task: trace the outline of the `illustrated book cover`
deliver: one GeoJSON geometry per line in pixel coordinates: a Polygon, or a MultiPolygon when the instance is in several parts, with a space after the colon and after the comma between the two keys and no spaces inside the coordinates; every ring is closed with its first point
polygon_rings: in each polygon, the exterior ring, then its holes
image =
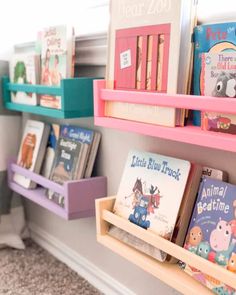
{"type": "MultiPolygon", "coordinates": [[[[194,53],[193,90],[194,95],[203,95],[201,88],[201,73],[202,57],[202,53],[219,53],[232,51],[236,51],[236,41],[235,37],[236,31],[236,22],[230,22],[226,23],[219,23],[204,25],[199,25],[194,28],[194,33],[193,37],[194,45],[194,53]]],[[[194,125],[201,125],[201,111],[193,111],[193,121],[194,125]]]]}
{"type": "Polygon", "coordinates": [[[49,178],[55,154],[56,146],[57,148],[57,143],[59,138],[60,130],[60,125],[58,124],[51,124],[50,127],[50,133],[48,141],[48,143],[45,156],[44,159],[44,161],[42,169],[42,175],[47,178],[49,178]]]}
{"type": "MultiPolygon", "coordinates": [[[[16,84],[33,84],[31,85],[39,84],[40,78],[39,79],[40,73],[40,60],[39,56],[32,52],[27,53],[23,53],[13,54],[10,60],[9,67],[10,78],[10,82],[16,84]]],[[[17,91],[15,92],[11,92],[11,101],[15,103],[31,105],[38,105],[39,99],[36,93],[28,93],[21,91],[17,91]]]]}
{"type": "MultiPolygon", "coordinates": [[[[74,77],[74,52],[75,48],[74,30],[64,25],[59,26],[49,27],[43,30],[41,34],[41,75],[41,84],[48,86],[60,86],[61,80],[65,78],[74,77]]],[[[46,107],[52,108],[61,109],[61,96],[53,96],[44,94],[40,98],[40,105],[46,107]]]]}
{"type": "MultiPolygon", "coordinates": [[[[191,166],[190,162],[183,160],[157,154],[132,150],[129,152],[118,191],[114,207],[114,213],[145,229],[170,240],[172,237],[177,218],[191,166]]],[[[157,249],[156,258],[161,261],[165,260],[167,254],[157,249]]]]}
{"type": "MultiPolygon", "coordinates": [[[[215,263],[234,273],[236,272],[236,199],[235,195],[236,191],[236,186],[216,179],[205,177],[201,183],[197,199],[192,216],[184,247],[189,251],[206,259],[211,263],[215,263]]],[[[189,265],[185,265],[184,269],[187,273],[217,294],[235,294],[235,290],[227,286],[221,282],[203,273],[189,265]]]]}
{"type": "MultiPolygon", "coordinates": [[[[200,85],[202,94],[204,95],[218,97],[227,97],[230,99],[234,99],[236,96],[236,51],[234,52],[208,53],[202,54],[202,63],[201,80],[200,85]]],[[[201,128],[204,130],[227,133],[236,134],[236,116],[233,114],[225,114],[206,111],[201,112],[201,128]]]]}
{"type": "MultiPolygon", "coordinates": [[[[50,129],[49,125],[39,121],[31,120],[27,120],[24,130],[18,154],[17,163],[20,166],[36,173],[40,173],[40,171],[42,164],[47,144],[50,129]]],[[[26,188],[30,188],[31,189],[36,187],[36,183],[33,182],[28,178],[17,173],[14,173],[13,180],[17,183],[26,188]]]]}
{"type": "MultiPolygon", "coordinates": [[[[195,9],[196,5],[195,1],[182,1],[174,2],[173,0],[165,1],[144,1],[123,0],[121,1],[110,1],[110,21],[108,41],[108,57],[106,78],[109,89],[112,81],[114,81],[114,89],[153,91],[172,94],[181,93],[186,93],[189,74],[191,55],[191,36],[194,24],[195,16],[195,9]]],[[[149,123],[164,125],[172,127],[176,125],[176,110],[173,108],[166,108],[154,106],[116,102],[106,102],[105,109],[106,116],[116,117],[120,118],[149,123]]]]}
{"type": "MultiPolygon", "coordinates": [[[[81,179],[84,175],[90,147],[94,136],[93,131],[85,129],[75,126],[66,125],[62,125],[60,131],[60,135],[57,146],[56,150],[53,164],[50,176],[50,179],[60,184],[62,184],[67,181],[81,179]]],[[[63,207],[64,205],[64,197],[55,192],[48,190],[46,196],[53,201],[63,207]]]]}

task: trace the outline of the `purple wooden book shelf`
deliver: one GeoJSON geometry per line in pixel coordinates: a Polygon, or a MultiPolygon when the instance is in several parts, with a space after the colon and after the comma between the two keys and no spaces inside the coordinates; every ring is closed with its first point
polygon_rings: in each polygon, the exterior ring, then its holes
{"type": "Polygon", "coordinates": [[[11,189],[26,198],[32,201],[65,219],[69,220],[86,217],[90,217],[95,215],[95,199],[107,196],[107,178],[102,176],[89,178],[73,181],[67,181],[64,185],[60,185],[42,176],[32,172],[15,164],[15,160],[10,160],[8,164],[8,182],[11,189]],[[34,189],[26,189],[13,181],[13,176],[15,172],[29,178],[41,186],[34,189]],[[65,197],[65,207],[63,208],[48,199],[45,195],[45,191],[47,188],[59,193],[65,197]]]}

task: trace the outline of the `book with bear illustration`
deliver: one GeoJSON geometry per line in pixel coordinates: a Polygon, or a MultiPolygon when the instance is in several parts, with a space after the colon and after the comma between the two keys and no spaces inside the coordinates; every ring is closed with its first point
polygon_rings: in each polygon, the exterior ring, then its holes
{"type": "MultiPolygon", "coordinates": [[[[232,272],[236,273],[236,190],[236,186],[232,184],[227,183],[220,180],[204,177],[201,184],[189,227],[184,247],[191,252],[219,265],[232,272]]],[[[185,265],[184,270],[194,278],[212,290],[215,294],[235,294],[235,291],[219,281],[201,272],[195,268],[189,265],[185,265]]]]}
{"type": "MultiPolygon", "coordinates": [[[[43,122],[32,120],[27,120],[24,130],[18,154],[17,163],[20,166],[36,173],[40,172],[46,148],[50,130],[50,126],[43,122]]],[[[30,188],[31,189],[36,187],[36,183],[32,181],[28,178],[22,175],[15,173],[12,179],[17,183],[26,188],[30,188]]]]}
{"type": "MultiPolygon", "coordinates": [[[[114,209],[114,213],[145,229],[170,240],[172,236],[186,185],[191,167],[191,162],[158,154],[133,150],[129,152],[123,174],[118,191],[114,209]]],[[[167,254],[157,249],[158,253],[155,258],[164,262],[167,254]]]]}
{"type": "MultiPolygon", "coordinates": [[[[208,53],[202,54],[202,61],[201,84],[201,93],[206,96],[223,97],[227,97],[231,99],[236,97],[236,51],[234,52],[208,53]]],[[[201,116],[201,126],[203,130],[206,130],[225,133],[236,134],[236,116],[233,114],[225,114],[213,112],[206,111],[202,111],[201,116]]]]}

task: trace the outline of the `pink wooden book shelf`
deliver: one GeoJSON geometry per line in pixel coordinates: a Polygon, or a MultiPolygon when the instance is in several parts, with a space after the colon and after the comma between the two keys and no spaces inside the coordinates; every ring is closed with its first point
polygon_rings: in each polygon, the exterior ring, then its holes
{"type": "Polygon", "coordinates": [[[208,131],[204,131],[199,127],[194,126],[176,127],[168,127],[120,119],[104,116],[105,101],[113,101],[140,104],[156,105],[165,107],[172,107],[208,111],[226,113],[236,114],[236,100],[222,97],[199,96],[187,95],[169,95],[164,93],[160,93],[143,91],[131,91],[108,89],[105,88],[105,80],[94,80],[94,117],[95,125],[123,130],[161,138],[186,143],[229,151],[236,152],[236,136],[234,135],[217,132],[208,131]]]}
{"type": "Polygon", "coordinates": [[[97,241],[123,257],[140,267],[147,272],[158,278],[167,284],[184,294],[200,295],[208,295],[212,294],[212,291],[201,284],[182,270],[180,268],[177,264],[172,264],[164,262],[160,262],[111,236],[108,232],[110,225],[113,225],[125,231],[159,249],[196,268],[233,288],[236,288],[235,274],[227,270],[216,264],[212,263],[205,259],[169,241],[130,222],[116,215],[112,212],[116,196],[112,196],[96,200],[96,214],[97,236],[97,241]]]}
{"type": "Polygon", "coordinates": [[[64,185],[60,185],[42,176],[32,172],[15,164],[15,163],[12,159],[8,164],[8,179],[9,187],[14,191],[61,217],[68,220],[86,217],[90,217],[95,215],[95,199],[106,196],[107,192],[107,181],[106,177],[98,176],[100,177],[94,177],[73,181],[66,182],[64,185]],[[29,178],[38,184],[37,189],[27,189],[14,182],[12,179],[15,172],[29,178]],[[64,196],[65,200],[65,206],[64,208],[48,199],[45,194],[46,189],[50,189],[64,196]]]}

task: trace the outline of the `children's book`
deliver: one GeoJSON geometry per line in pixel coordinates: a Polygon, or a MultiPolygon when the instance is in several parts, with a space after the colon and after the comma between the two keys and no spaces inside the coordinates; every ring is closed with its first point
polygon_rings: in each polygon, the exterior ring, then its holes
{"type": "MultiPolygon", "coordinates": [[[[219,23],[204,25],[200,25],[195,27],[193,36],[194,42],[194,61],[193,84],[193,91],[195,95],[203,95],[201,87],[201,73],[202,57],[202,53],[219,53],[232,51],[236,51],[236,41],[235,37],[236,31],[236,22],[229,22],[227,23],[219,23]]],[[[193,111],[193,121],[194,125],[201,125],[201,111],[193,111]]]]}
{"type": "MultiPolygon", "coordinates": [[[[163,237],[166,239],[171,240],[173,233],[184,192],[188,178],[191,166],[190,162],[183,160],[152,153],[131,150],[128,155],[123,174],[118,191],[114,207],[114,213],[145,229],[163,237]]],[[[156,260],[165,261],[167,254],[157,249],[156,260]]]]}
{"type": "MultiPolygon", "coordinates": [[[[84,175],[89,154],[92,143],[93,142],[94,132],[90,130],[78,127],[79,126],[62,125],[60,129],[60,135],[57,146],[56,150],[53,164],[51,172],[50,179],[62,185],[65,181],[81,179],[84,175]]],[[[48,190],[47,193],[47,197],[57,203],[63,207],[64,205],[64,197],[52,191],[48,190]]]]}
{"type": "MultiPolygon", "coordinates": [[[[106,80],[108,81],[108,88],[113,80],[114,82],[114,89],[150,91],[155,91],[172,94],[181,93],[186,93],[187,88],[191,56],[191,36],[195,18],[195,10],[196,4],[194,0],[188,1],[182,0],[177,2],[172,0],[166,1],[140,1],[126,0],[118,1],[112,0],[110,3],[110,24],[108,42],[108,56],[106,80]]],[[[176,110],[173,108],[166,108],[154,106],[116,102],[106,102],[105,109],[105,115],[108,116],[161,125],[172,126],[176,126],[176,110]]]]}
{"type": "MultiPolygon", "coordinates": [[[[11,58],[9,66],[10,68],[10,82],[17,84],[33,84],[31,85],[39,84],[40,66],[40,60],[39,56],[34,53],[24,53],[14,54],[11,58]]],[[[37,105],[39,101],[38,97],[36,93],[27,93],[23,91],[16,91],[11,93],[11,101],[15,103],[31,105],[37,105]]]]}
{"type": "Polygon", "coordinates": [[[205,177],[210,177],[212,178],[221,180],[227,182],[228,180],[228,173],[226,171],[218,169],[205,166],[204,165],[202,172],[202,176],[205,177]]]}
{"type": "MultiPolygon", "coordinates": [[[[192,216],[185,243],[185,248],[195,254],[210,261],[208,263],[215,263],[234,273],[236,272],[236,199],[236,186],[216,179],[205,177],[201,183],[197,199],[192,216]]],[[[190,265],[186,265],[184,270],[194,278],[212,290],[215,294],[236,294],[234,290],[221,282],[201,272],[190,265]]]]}
{"type": "MultiPolygon", "coordinates": [[[[41,48],[41,63],[42,67],[41,72],[41,84],[48,86],[60,86],[61,80],[65,78],[74,77],[74,56],[75,46],[74,29],[63,25],[60,26],[57,26],[45,28],[42,32],[40,36],[41,46],[37,46],[41,48]]],[[[53,96],[44,94],[46,95],[41,95],[40,101],[40,105],[46,107],[52,108],[61,109],[61,96],[53,96]]]]}
{"type": "Polygon", "coordinates": [[[48,141],[48,143],[45,156],[43,165],[42,169],[42,173],[41,173],[44,177],[49,178],[55,154],[55,152],[59,136],[60,132],[60,125],[56,124],[51,124],[50,129],[50,133],[48,141]]]}
{"type": "MultiPolygon", "coordinates": [[[[201,80],[200,84],[201,88],[201,91],[203,95],[219,97],[227,97],[231,99],[236,97],[236,51],[234,52],[208,53],[203,53],[202,58],[202,63],[201,80]]],[[[228,133],[232,134],[236,134],[236,116],[233,114],[224,114],[215,112],[203,111],[201,114],[201,126],[203,130],[207,130],[211,131],[228,133]]]]}
{"type": "MultiPolygon", "coordinates": [[[[40,171],[45,153],[46,148],[50,129],[49,125],[42,122],[31,120],[27,120],[24,130],[18,154],[17,163],[20,166],[36,173],[40,173],[40,171]]],[[[26,188],[30,188],[31,189],[36,187],[36,183],[33,182],[28,178],[17,173],[14,173],[13,180],[17,183],[26,188]]]]}

